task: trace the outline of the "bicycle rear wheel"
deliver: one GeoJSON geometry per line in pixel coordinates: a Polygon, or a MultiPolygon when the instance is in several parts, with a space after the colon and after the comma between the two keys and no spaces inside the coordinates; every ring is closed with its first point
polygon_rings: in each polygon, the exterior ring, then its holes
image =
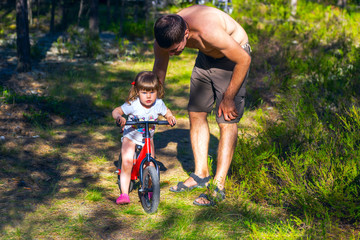
{"type": "Polygon", "coordinates": [[[152,213],[156,212],[159,204],[160,198],[160,185],[159,178],[158,174],[156,170],[153,166],[149,166],[144,169],[142,183],[143,181],[143,185],[139,190],[139,195],[141,202],[142,205],[146,213],[152,213]]]}

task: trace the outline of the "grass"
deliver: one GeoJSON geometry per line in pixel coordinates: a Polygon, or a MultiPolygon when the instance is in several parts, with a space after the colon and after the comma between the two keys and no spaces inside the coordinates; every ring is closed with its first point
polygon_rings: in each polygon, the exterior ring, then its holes
{"type": "MultiPolygon", "coordinates": [[[[319,228],[316,222],[326,218],[336,226],[338,221],[357,225],[359,211],[355,197],[358,191],[358,147],[353,147],[358,138],[351,134],[358,132],[358,96],[352,89],[357,88],[360,70],[358,66],[359,38],[351,32],[353,20],[359,17],[358,13],[349,14],[336,7],[303,1],[298,4],[298,17],[295,22],[287,21],[287,12],[282,16],[276,15],[282,11],[275,7],[280,1],[264,4],[254,3],[247,14],[235,13],[235,17],[246,22],[244,26],[251,34],[250,38],[256,42],[260,39],[268,39],[280,47],[281,56],[274,52],[260,60],[254,59],[258,63],[264,62],[264,67],[268,70],[270,61],[271,73],[272,83],[267,89],[273,89],[277,94],[275,105],[279,114],[276,120],[266,117],[267,113],[259,108],[253,116],[258,125],[254,129],[254,137],[250,139],[242,135],[239,141],[232,171],[243,184],[251,199],[285,207],[298,216],[311,216],[314,228],[319,228]],[[347,24],[341,25],[342,19],[348,19],[347,24]],[[276,21],[283,22],[283,24],[267,24],[276,21]],[[315,9],[322,14],[314,14],[315,9]],[[247,21],[250,17],[254,22],[247,21]],[[345,124],[341,119],[347,119],[345,124]],[[260,11],[255,7],[261,7],[260,11]]],[[[260,68],[252,74],[256,78],[263,78],[260,68]]],[[[254,48],[254,55],[264,47],[257,44],[258,49],[254,48]]],[[[325,232],[334,231],[326,228],[325,232]]],[[[264,52],[271,53],[270,48],[264,52]]]]}
{"type": "MultiPolygon", "coordinates": [[[[124,101],[131,81],[139,71],[152,70],[153,56],[124,56],[110,64],[89,62],[48,64],[46,71],[47,96],[17,94],[0,85],[0,105],[8,107],[24,104],[29,106],[20,116],[32,131],[41,138],[14,138],[0,143],[1,165],[0,195],[3,200],[0,204],[0,235],[2,239],[40,239],[45,238],[68,239],[109,239],[119,237],[129,239],[360,239],[358,198],[359,188],[359,99],[356,91],[359,87],[358,28],[359,14],[300,0],[298,7],[298,23],[287,22],[287,7],[279,1],[270,1],[265,4],[257,1],[246,2],[234,1],[239,10],[232,13],[248,32],[253,50],[253,64],[250,76],[248,105],[241,122],[239,140],[226,187],[227,199],[216,207],[204,208],[193,206],[192,202],[202,191],[175,194],[168,191],[169,187],[186,178],[186,169],[181,169],[181,164],[167,167],[179,168],[177,174],[171,176],[161,175],[161,199],[158,212],[152,215],[144,214],[136,192],[131,193],[132,204],[120,207],[114,203],[119,193],[116,183],[115,164],[119,153],[120,137],[110,115],[112,109],[124,101]],[[57,124],[53,118],[63,120],[57,124]],[[341,26],[337,20],[344,18],[341,26]],[[269,97],[273,105],[269,108],[269,97]],[[260,87],[253,83],[262,83],[260,87]]],[[[187,50],[181,55],[171,59],[167,73],[165,102],[180,120],[187,117],[185,106],[189,93],[189,80],[196,55],[193,50],[187,50]]],[[[215,160],[217,140],[219,135],[213,114],[209,119],[211,133],[210,154],[215,160]]],[[[176,151],[178,159],[189,154],[188,139],[179,139],[176,151]]],[[[166,131],[159,137],[174,140],[178,135],[166,131]]],[[[144,46],[137,46],[135,53],[139,53],[144,46]]],[[[168,156],[164,146],[164,157],[168,156]]]]}
{"type": "Polygon", "coordinates": [[[91,188],[87,190],[85,190],[85,199],[87,200],[96,202],[97,201],[101,201],[103,198],[103,194],[101,189],[97,188],[91,188]]]}

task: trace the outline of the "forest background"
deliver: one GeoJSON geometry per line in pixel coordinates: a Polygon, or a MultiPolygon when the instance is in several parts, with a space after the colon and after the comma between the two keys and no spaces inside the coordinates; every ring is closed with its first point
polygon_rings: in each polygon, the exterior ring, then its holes
{"type": "MultiPolygon", "coordinates": [[[[113,204],[117,192],[112,171],[114,158],[118,153],[120,141],[109,112],[125,100],[129,84],[138,71],[152,69],[153,59],[152,47],[153,39],[152,27],[155,19],[162,14],[173,13],[196,2],[174,1],[127,1],[65,0],[61,1],[29,0],[1,1],[0,46],[0,165],[0,226],[2,239],[150,239],[359,239],[360,203],[360,26],[359,1],[332,0],[302,1],[271,0],[265,1],[197,1],[196,3],[217,7],[227,12],[242,25],[248,34],[252,50],[252,60],[244,118],[239,125],[240,133],[227,184],[227,200],[215,208],[199,209],[183,199],[193,199],[195,195],[188,193],[173,196],[162,192],[166,199],[162,199],[156,215],[145,215],[138,203],[120,208],[113,204]]],[[[196,54],[193,50],[186,50],[183,54],[172,58],[166,85],[166,102],[180,120],[187,121],[186,104],[189,78],[196,54]]],[[[181,159],[193,160],[188,145],[187,132],[179,126],[179,132],[170,138],[178,144],[175,155],[185,174],[174,177],[163,176],[162,191],[185,177],[194,167],[189,163],[184,164],[181,159]]],[[[215,168],[217,133],[213,116],[208,116],[212,129],[212,137],[209,164],[215,168]]],[[[169,135],[159,135],[158,142],[170,142],[169,135]]]]}

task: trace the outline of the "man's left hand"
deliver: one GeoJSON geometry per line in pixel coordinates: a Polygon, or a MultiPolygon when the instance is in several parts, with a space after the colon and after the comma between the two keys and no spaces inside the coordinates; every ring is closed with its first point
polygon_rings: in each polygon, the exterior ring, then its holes
{"type": "Polygon", "coordinates": [[[219,106],[218,113],[219,118],[223,113],[225,121],[230,121],[235,119],[238,117],[238,113],[235,107],[235,103],[233,99],[223,98],[219,106]]]}

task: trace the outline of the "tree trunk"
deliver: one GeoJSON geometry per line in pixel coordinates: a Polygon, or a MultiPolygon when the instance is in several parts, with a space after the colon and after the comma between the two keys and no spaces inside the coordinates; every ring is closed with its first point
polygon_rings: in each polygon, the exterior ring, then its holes
{"type": "Polygon", "coordinates": [[[26,72],[31,71],[30,47],[29,34],[29,27],[27,7],[27,0],[16,0],[16,20],[17,42],[17,52],[18,62],[17,69],[15,69],[19,72],[26,72]]]}
{"type": "Polygon", "coordinates": [[[338,0],[337,3],[338,6],[344,8],[346,7],[346,2],[348,1],[344,0],[338,0]]]}
{"type": "Polygon", "coordinates": [[[134,17],[134,20],[133,20],[136,24],[138,21],[138,11],[139,13],[138,8],[138,4],[135,3],[134,8],[134,15],[133,13],[134,17]]]}
{"type": "Polygon", "coordinates": [[[94,38],[94,36],[98,36],[99,32],[99,26],[98,9],[98,4],[99,0],[91,0],[90,3],[90,8],[89,25],[89,29],[90,33],[94,38]]]}
{"type": "Polygon", "coordinates": [[[152,31],[150,30],[152,30],[152,26],[150,26],[150,22],[152,15],[151,16],[152,5],[152,1],[150,0],[145,0],[145,5],[144,10],[146,18],[146,34],[147,36],[151,36],[152,31]]]}
{"type": "Polygon", "coordinates": [[[294,18],[295,18],[297,9],[297,0],[291,0],[291,17],[294,18]]]}
{"type": "Polygon", "coordinates": [[[125,0],[115,0],[115,8],[113,16],[113,21],[114,21],[119,24],[119,28],[118,37],[121,37],[122,35],[123,30],[124,12],[125,4],[125,0]]]}
{"type": "Polygon", "coordinates": [[[122,0],[115,0],[115,7],[113,16],[113,20],[115,21],[120,18],[120,13],[119,8],[120,10],[120,6],[119,2],[122,0]]]}
{"type": "Polygon", "coordinates": [[[40,0],[37,0],[37,30],[39,30],[40,20],[40,0]]]}
{"type": "Polygon", "coordinates": [[[123,25],[125,18],[125,12],[126,4],[126,0],[121,0],[120,15],[120,26],[119,35],[122,36],[124,31],[123,28],[124,30],[124,23],[123,25]]]}
{"type": "Polygon", "coordinates": [[[83,10],[84,4],[83,0],[81,0],[80,3],[79,9],[78,16],[77,26],[79,26],[80,21],[83,10]]]}
{"type": "Polygon", "coordinates": [[[33,24],[32,9],[32,3],[31,5],[32,0],[27,0],[28,16],[29,24],[31,25],[33,24]]]}
{"type": "Polygon", "coordinates": [[[55,32],[55,12],[56,4],[56,0],[51,0],[51,13],[50,28],[50,32],[53,33],[55,32]]]}
{"type": "Polygon", "coordinates": [[[61,9],[61,13],[62,11],[61,16],[62,14],[61,23],[61,27],[62,29],[66,29],[68,24],[68,20],[69,4],[69,0],[62,0],[61,9]]]}
{"type": "Polygon", "coordinates": [[[107,0],[107,24],[110,25],[111,23],[111,0],[107,0]]]}

